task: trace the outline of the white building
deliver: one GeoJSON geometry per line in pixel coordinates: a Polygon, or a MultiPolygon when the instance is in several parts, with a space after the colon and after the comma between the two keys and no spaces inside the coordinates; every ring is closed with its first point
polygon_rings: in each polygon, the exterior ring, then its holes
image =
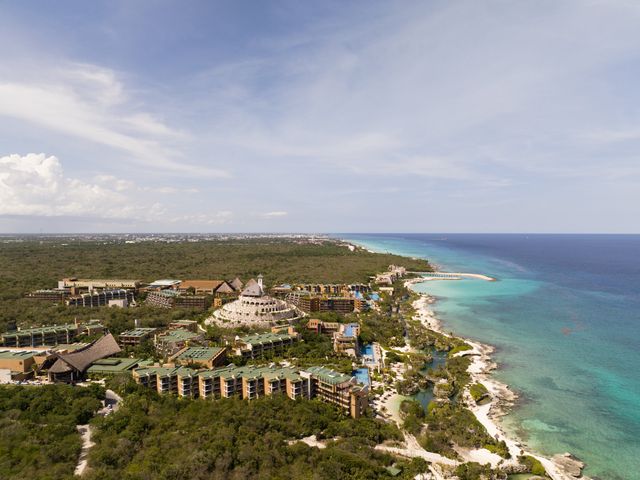
{"type": "Polygon", "coordinates": [[[214,312],[213,316],[207,319],[206,323],[215,323],[225,326],[239,326],[243,325],[264,326],[287,323],[303,317],[304,313],[295,306],[285,301],[266,295],[263,288],[262,277],[260,274],[257,281],[253,279],[248,282],[238,299],[224,305],[214,312]]]}

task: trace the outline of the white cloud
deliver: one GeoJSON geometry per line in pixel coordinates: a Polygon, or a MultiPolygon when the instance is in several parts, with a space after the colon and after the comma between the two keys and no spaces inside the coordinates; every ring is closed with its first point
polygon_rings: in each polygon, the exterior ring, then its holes
{"type": "Polygon", "coordinates": [[[140,186],[130,180],[121,179],[113,175],[100,174],[94,177],[94,181],[100,185],[114,189],[120,192],[124,191],[135,192],[143,192],[163,194],[199,193],[199,189],[191,187],[182,188],[171,186],[140,186]]]}
{"type": "MultiPolygon", "coordinates": [[[[605,117],[633,110],[610,100],[614,88],[606,86],[608,69],[636,57],[639,49],[638,8],[631,3],[593,2],[587,6],[567,0],[540,9],[519,4],[501,8],[470,2],[426,6],[418,1],[399,10],[392,7],[362,19],[346,18],[342,22],[332,17],[322,29],[316,24],[310,35],[296,31],[294,38],[304,37],[304,43],[283,40],[268,55],[222,65],[197,80],[218,115],[211,119],[213,135],[206,137],[212,148],[237,152],[249,162],[265,158],[277,166],[278,162],[303,163],[313,169],[348,169],[357,175],[432,178],[458,182],[481,182],[487,185],[507,185],[527,174],[533,161],[557,166],[571,158],[583,158],[580,145],[571,144],[574,131],[606,123],[605,117]],[[264,78],[271,80],[265,89],[264,78]]],[[[614,140],[637,138],[637,130],[621,131],[606,136],[614,140]]]]}
{"type": "Polygon", "coordinates": [[[64,175],[62,166],[56,157],[30,153],[24,156],[16,154],[0,157],[0,215],[78,216],[95,215],[104,217],[129,216],[140,213],[139,208],[131,205],[120,188],[106,188],[100,185],[87,183],[64,175]]]}
{"type": "Polygon", "coordinates": [[[195,165],[185,160],[181,145],[175,142],[188,139],[188,135],[167,125],[148,113],[139,111],[124,92],[124,87],[113,71],[92,65],[72,64],[68,69],[53,71],[46,75],[47,83],[36,80],[14,82],[8,81],[0,82],[0,115],[22,120],[52,131],[69,135],[126,153],[133,162],[181,175],[205,177],[229,177],[229,172],[207,165],[195,165]]]}
{"type": "Polygon", "coordinates": [[[598,143],[606,144],[618,142],[632,141],[636,141],[640,140],[640,127],[630,127],[632,128],[614,129],[601,129],[596,131],[588,132],[580,137],[585,140],[592,141],[597,144],[598,143]]]}
{"type": "Polygon", "coordinates": [[[195,225],[210,226],[221,225],[229,223],[233,217],[233,212],[229,211],[217,211],[219,212],[214,212],[194,214],[180,215],[174,216],[169,219],[170,223],[177,224],[195,225]]]}
{"type": "Polygon", "coordinates": [[[270,211],[272,212],[267,212],[262,214],[261,216],[265,218],[272,218],[283,217],[288,215],[288,212],[284,211],[270,211]]]}
{"type": "MultiPolygon", "coordinates": [[[[214,225],[228,222],[232,216],[232,212],[225,210],[217,212],[195,213],[184,215],[177,213],[162,202],[158,202],[148,195],[136,195],[137,192],[149,192],[149,187],[138,188],[133,182],[108,175],[102,175],[95,178],[95,184],[66,176],[61,163],[56,157],[43,154],[30,153],[23,156],[16,154],[0,157],[0,215],[52,217],[70,216],[75,217],[91,217],[95,219],[108,219],[135,220],[141,222],[153,222],[184,223],[190,225],[214,225]]],[[[168,193],[161,186],[158,193],[168,193]]]]}

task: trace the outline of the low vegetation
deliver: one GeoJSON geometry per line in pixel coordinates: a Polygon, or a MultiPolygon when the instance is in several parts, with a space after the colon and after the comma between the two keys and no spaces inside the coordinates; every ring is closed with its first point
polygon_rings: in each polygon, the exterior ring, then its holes
{"type": "Polygon", "coordinates": [[[489,447],[496,453],[505,458],[509,458],[508,448],[504,442],[499,442],[488,434],[484,427],[469,410],[460,405],[448,402],[430,402],[424,422],[427,427],[418,438],[419,443],[427,450],[436,452],[455,459],[457,455],[453,448],[454,444],[466,448],[485,448],[489,447]]]}
{"type": "Polygon", "coordinates": [[[400,440],[402,435],[395,426],[369,418],[353,419],[346,417],[332,406],[309,400],[292,401],[282,396],[267,397],[249,402],[235,398],[212,401],[184,401],[171,396],[159,397],[152,392],[140,390],[129,394],[123,407],[116,413],[97,421],[96,445],[90,453],[90,472],[87,479],[143,479],[150,478],[177,479],[291,479],[304,478],[325,479],[388,478],[386,467],[396,464],[403,470],[400,478],[411,478],[427,467],[423,461],[402,461],[373,449],[375,445],[386,440],[400,440]],[[312,435],[327,442],[324,449],[312,448],[297,440],[312,435]]]}
{"type": "Polygon", "coordinates": [[[469,462],[459,465],[454,472],[459,480],[503,480],[508,478],[505,473],[497,471],[491,469],[489,465],[482,465],[476,462],[469,462]]]}
{"type": "Polygon", "coordinates": [[[527,467],[528,471],[529,472],[534,475],[542,476],[546,476],[546,471],[540,461],[535,458],[531,456],[526,455],[518,457],[519,462],[527,467]]]}
{"type": "Polygon", "coordinates": [[[487,389],[483,384],[479,383],[473,383],[469,388],[469,392],[473,399],[476,403],[480,403],[489,398],[489,393],[487,389]]]}
{"type": "Polygon", "coordinates": [[[80,437],[76,429],[76,424],[87,424],[101,404],[100,400],[104,398],[104,390],[96,385],[89,388],[75,388],[64,385],[49,385],[40,387],[10,386],[0,386],[0,474],[0,478],[22,480],[68,479],[72,478],[81,447],[80,437]]]}

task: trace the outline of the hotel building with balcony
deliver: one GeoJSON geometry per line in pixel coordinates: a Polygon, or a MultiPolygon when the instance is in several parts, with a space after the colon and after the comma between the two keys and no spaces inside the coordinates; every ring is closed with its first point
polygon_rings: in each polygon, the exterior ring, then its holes
{"type": "Polygon", "coordinates": [[[362,416],[368,404],[368,387],[358,384],[355,378],[323,367],[313,367],[299,371],[289,367],[261,366],[246,365],[242,367],[230,366],[197,372],[191,368],[168,366],[153,366],[134,369],[132,374],[135,381],[162,394],[170,393],[189,398],[198,397],[205,399],[226,398],[237,396],[243,399],[251,400],[276,394],[284,394],[291,399],[306,398],[316,398],[335,405],[354,418],[362,416]]]}

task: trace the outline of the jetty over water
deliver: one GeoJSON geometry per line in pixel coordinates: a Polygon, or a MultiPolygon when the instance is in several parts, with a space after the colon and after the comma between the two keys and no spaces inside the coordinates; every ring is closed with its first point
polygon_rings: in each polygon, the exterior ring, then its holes
{"type": "Polygon", "coordinates": [[[460,280],[464,278],[474,278],[483,280],[488,281],[495,281],[496,279],[492,277],[482,274],[473,273],[453,272],[439,272],[407,272],[410,273],[414,273],[426,278],[429,278],[445,280],[460,280]]]}

